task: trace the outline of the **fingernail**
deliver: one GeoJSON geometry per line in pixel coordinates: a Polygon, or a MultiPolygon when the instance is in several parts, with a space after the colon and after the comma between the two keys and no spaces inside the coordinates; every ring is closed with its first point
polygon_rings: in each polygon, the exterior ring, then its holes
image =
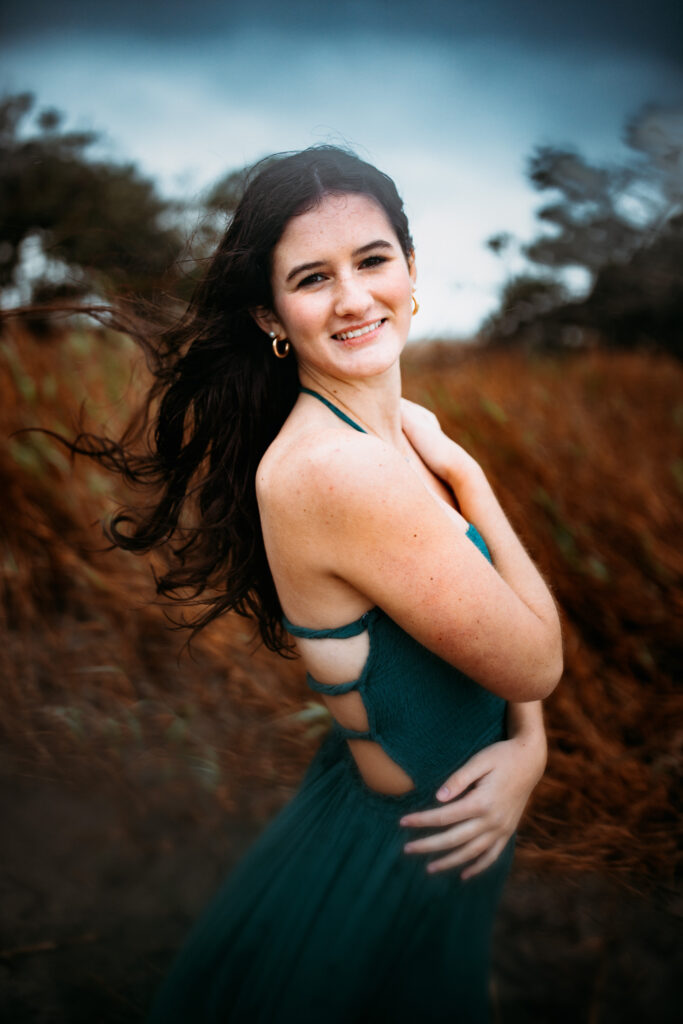
{"type": "Polygon", "coordinates": [[[450,794],[448,787],[444,786],[437,792],[437,799],[446,799],[450,794]]]}
{"type": "Polygon", "coordinates": [[[404,852],[410,852],[413,848],[411,844],[405,844],[403,848],[404,852]]]}
{"type": "Polygon", "coordinates": [[[408,817],[404,817],[399,820],[399,824],[403,826],[410,824],[409,819],[408,817]]]}
{"type": "Polygon", "coordinates": [[[427,865],[427,872],[430,873],[436,873],[438,870],[438,866],[431,863],[427,865]]]}

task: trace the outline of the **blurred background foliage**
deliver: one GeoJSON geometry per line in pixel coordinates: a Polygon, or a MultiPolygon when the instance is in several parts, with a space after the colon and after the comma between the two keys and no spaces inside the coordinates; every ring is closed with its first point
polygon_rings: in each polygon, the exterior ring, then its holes
{"type": "Polygon", "coordinates": [[[133,164],[91,159],[88,152],[98,140],[97,133],[62,131],[62,113],[49,108],[36,111],[29,129],[26,124],[34,110],[34,96],[27,93],[6,97],[0,105],[0,288],[27,304],[60,299],[128,292],[147,294],[161,287],[183,246],[176,205],[161,198],[153,181],[142,178],[133,164]]]}
{"type": "Polygon", "coordinates": [[[101,139],[100,133],[63,131],[64,114],[50,107],[37,109],[34,95],[27,93],[6,96],[0,100],[0,307],[88,299],[99,301],[125,296],[130,300],[152,300],[163,295],[165,302],[183,303],[189,298],[203,263],[217,243],[242,193],[248,167],[228,172],[197,199],[171,200],[162,196],[154,180],[141,176],[135,165],[91,156],[101,139]]]}
{"type": "Polygon", "coordinates": [[[492,341],[541,348],[583,345],[590,341],[623,348],[651,346],[682,356],[683,287],[683,108],[665,109],[647,105],[626,123],[623,139],[633,155],[629,161],[611,166],[590,164],[578,151],[544,146],[537,148],[528,161],[527,176],[533,188],[552,197],[537,212],[541,230],[537,237],[523,245],[504,231],[488,238],[488,247],[501,257],[515,245],[537,270],[509,279],[503,290],[500,310],[483,326],[484,335],[492,341]],[[557,274],[566,269],[584,272],[585,297],[573,299],[557,274]]]}
{"type": "MultiPolygon", "coordinates": [[[[504,282],[499,310],[482,325],[480,338],[484,343],[539,349],[589,347],[596,344],[625,348],[649,346],[682,355],[683,288],[683,108],[647,105],[634,114],[624,127],[624,140],[632,156],[621,163],[603,166],[589,162],[577,150],[540,145],[527,160],[527,181],[548,200],[538,209],[539,234],[525,243],[503,229],[488,239],[487,246],[503,260],[513,252],[524,257],[529,268],[504,282]],[[580,295],[568,284],[567,272],[581,279],[580,295]]],[[[232,170],[195,199],[163,199],[154,181],[142,177],[134,165],[90,157],[99,139],[97,133],[63,131],[63,114],[51,108],[37,109],[31,93],[6,96],[0,103],[0,299],[5,307],[18,303],[46,303],[57,299],[122,296],[146,299],[161,295],[184,303],[241,195],[247,168],[232,170]]]]}
{"type": "MultiPolygon", "coordinates": [[[[524,864],[573,871],[603,869],[637,885],[672,877],[679,833],[675,793],[680,780],[680,672],[683,563],[679,529],[683,485],[683,368],[673,357],[655,353],[599,351],[537,355],[468,346],[446,346],[408,356],[405,367],[406,394],[437,412],[444,428],[481,462],[520,536],[551,583],[564,620],[566,667],[562,683],[546,703],[551,762],[521,833],[519,859],[524,864]]],[[[228,615],[198,636],[190,656],[179,657],[185,637],[169,632],[163,606],[156,601],[149,560],[105,548],[99,522],[129,497],[120,482],[85,460],[70,461],[55,438],[21,428],[40,426],[71,436],[79,413],[96,432],[116,435],[137,407],[148,382],[146,367],[127,339],[102,329],[63,327],[46,340],[11,319],[0,341],[0,483],[4,499],[0,506],[0,733],[24,765],[66,778],[111,777],[150,800],[165,787],[208,790],[223,808],[262,822],[290,795],[327,722],[325,709],[310,702],[300,665],[258,648],[250,622],[228,615]]]]}

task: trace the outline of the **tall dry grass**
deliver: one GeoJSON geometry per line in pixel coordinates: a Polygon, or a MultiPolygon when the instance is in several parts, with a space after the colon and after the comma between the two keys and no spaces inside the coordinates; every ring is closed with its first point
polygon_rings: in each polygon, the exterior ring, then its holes
{"type": "Polygon", "coordinates": [[[465,355],[459,365],[416,368],[407,381],[409,394],[436,410],[446,430],[480,459],[517,531],[550,582],[562,612],[566,669],[562,682],[546,704],[550,749],[548,773],[538,790],[525,829],[527,863],[542,862],[552,847],[554,863],[568,867],[600,864],[628,875],[667,873],[672,867],[681,826],[674,799],[683,735],[680,698],[683,555],[681,540],[683,481],[683,368],[674,360],[646,354],[593,351],[564,357],[531,359],[512,353],[465,355]]]}
{"type": "MultiPolygon", "coordinates": [[[[567,667],[562,683],[546,704],[551,762],[523,826],[520,846],[526,864],[574,869],[601,867],[631,880],[667,877],[674,863],[677,829],[674,788],[681,761],[680,702],[676,694],[683,567],[679,530],[683,481],[683,368],[662,356],[594,352],[549,358],[445,348],[406,366],[406,393],[437,411],[444,427],[482,462],[521,537],[549,579],[562,610],[567,667]]],[[[265,819],[291,792],[327,719],[304,689],[301,667],[255,647],[251,624],[232,615],[213,625],[196,643],[192,657],[179,655],[184,638],[168,630],[164,610],[155,603],[149,564],[121,551],[105,552],[99,521],[124,498],[118,483],[84,459],[71,463],[58,443],[44,434],[9,434],[36,425],[72,435],[79,406],[93,430],[118,431],[145,387],[145,373],[125,339],[99,331],[75,330],[38,338],[14,325],[0,341],[0,449],[2,594],[0,605],[0,726],[14,763],[27,771],[73,777],[105,775],[124,783],[130,796],[142,802],[166,786],[191,803],[199,786],[230,808],[265,819]]]]}

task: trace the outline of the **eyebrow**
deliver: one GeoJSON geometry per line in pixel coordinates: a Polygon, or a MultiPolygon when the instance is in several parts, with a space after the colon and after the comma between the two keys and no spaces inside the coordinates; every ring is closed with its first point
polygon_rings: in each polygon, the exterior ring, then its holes
{"type": "MultiPolygon", "coordinates": [[[[353,251],[352,256],[356,257],[360,256],[373,249],[380,248],[393,248],[392,243],[383,239],[378,239],[364,245],[353,251]]],[[[288,282],[300,273],[320,267],[325,265],[325,261],[314,261],[316,262],[305,263],[297,266],[290,271],[286,278],[286,282],[288,282]]]]}

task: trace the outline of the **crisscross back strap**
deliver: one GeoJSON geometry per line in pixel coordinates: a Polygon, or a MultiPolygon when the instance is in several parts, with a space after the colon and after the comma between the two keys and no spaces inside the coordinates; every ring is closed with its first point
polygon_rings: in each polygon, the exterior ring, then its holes
{"type": "Polygon", "coordinates": [[[359,679],[354,680],[338,684],[329,684],[321,683],[308,673],[306,679],[309,688],[316,692],[330,696],[338,696],[353,691],[358,685],[359,679]]]}
{"type": "Polygon", "coordinates": [[[374,739],[372,732],[369,730],[362,731],[348,728],[341,725],[335,720],[334,726],[335,730],[339,734],[345,739],[374,739]]]}
{"type": "Polygon", "coordinates": [[[346,625],[324,629],[313,629],[296,625],[283,616],[282,622],[287,632],[296,637],[311,639],[345,639],[359,635],[367,629],[373,608],[356,620],[346,625]]]}

